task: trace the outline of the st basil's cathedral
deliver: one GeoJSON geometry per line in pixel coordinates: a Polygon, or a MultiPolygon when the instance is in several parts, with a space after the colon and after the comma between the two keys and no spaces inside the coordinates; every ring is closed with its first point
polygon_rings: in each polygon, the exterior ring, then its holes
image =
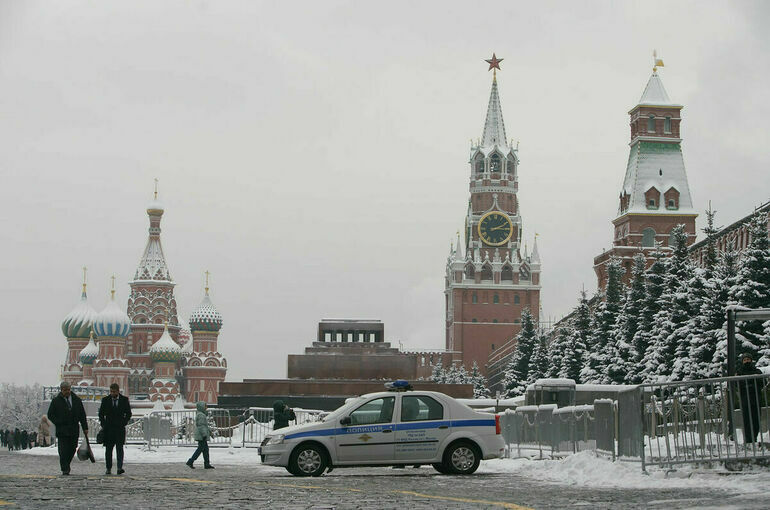
{"type": "Polygon", "coordinates": [[[164,207],[157,199],[157,189],[152,202],[146,207],[150,225],[148,241],[130,286],[131,291],[125,311],[115,302],[115,277],[112,278],[111,298],[103,310],[97,313],[87,300],[85,274],[80,302],[62,321],[62,331],[67,340],[67,353],[62,369],[62,380],[70,382],[74,386],[91,386],[106,388],[114,382],[119,384],[123,393],[133,399],[148,399],[152,401],[173,402],[180,397],[189,402],[201,401],[216,404],[220,381],[225,381],[227,361],[218,350],[218,336],[223,323],[222,317],[210,299],[207,272],[205,296],[189,317],[189,330],[180,325],[174,293],[175,283],[172,279],[163,252],[160,237],[164,207]]]}

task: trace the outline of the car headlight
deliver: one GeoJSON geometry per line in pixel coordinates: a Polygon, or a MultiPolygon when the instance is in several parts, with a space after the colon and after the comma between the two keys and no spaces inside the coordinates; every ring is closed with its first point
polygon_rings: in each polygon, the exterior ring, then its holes
{"type": "Polygon", "coordinates": [[[284,437],[286,437],[282,434],[278,434],[270,437],[267,443],[267,445],[271,445],[282,444],[284,441],[284,437]]]}

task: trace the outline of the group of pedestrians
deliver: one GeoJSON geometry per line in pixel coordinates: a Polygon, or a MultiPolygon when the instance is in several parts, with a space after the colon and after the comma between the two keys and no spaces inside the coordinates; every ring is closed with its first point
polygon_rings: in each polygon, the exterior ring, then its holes
{"type": "Polygon", "coordinates": [[[0,443],[2,447],[6,448],[10,451],[17,450],[30,449],[36,446],[44,446],[38,443],[38,433],[35,431],[29,432],[26,430],[20,430],[18,427],[13,430],[8,429],[0,430],[0,443]]]}
{"type": "MultiPolygon", "coordinates": [[[[61,382],[60,391],[52,400],[47,413],[47,419],[55,428],[55,434],[57,439],[60,467],[63,475],[70,475],[71,463],[75,455],[81,430],[88,441],[88,424],[82,400],[73,392],[68,382],[61,382]]],[[[110,387],[110,394],[102,398],[98,414],[101,429],[96,442],[102,442],[105,448],[105,458],[106,476],[112,473],[113,462],[112,454],[115,450],[118,476],[124,474],[124,447],[126,436],[125,428],[132,416],[129,398],[121,394],[118,383],[112,383],[110,387]]],[[[214,469],[210,462],[208,444],[208,440],[211,434],[205,402],[198,402],[195,423],[194,439],[198,442],[198,447],[192,457],[185,464],[194,470],[194,461],[202,454],[204,459],[204,469],[214,469]]]]}

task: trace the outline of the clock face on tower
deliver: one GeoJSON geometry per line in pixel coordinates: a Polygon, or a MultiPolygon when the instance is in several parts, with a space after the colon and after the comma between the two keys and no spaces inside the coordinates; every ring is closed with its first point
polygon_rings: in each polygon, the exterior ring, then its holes
{"type": "Polygon", "coordinates": [[[506,214],[497,211],[493,211],[484,215],[480,220],[478,226],[478,232],[479,236],[484,243],[491,246],[500,246],[508,242],[512,235],[513,231],[513,226],[511,221],[506,214]]]}

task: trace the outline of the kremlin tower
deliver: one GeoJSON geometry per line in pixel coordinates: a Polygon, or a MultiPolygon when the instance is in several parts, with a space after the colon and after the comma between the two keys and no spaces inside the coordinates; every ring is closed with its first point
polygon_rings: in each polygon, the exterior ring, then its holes
{"type": "Polygon", "coordinates": [[[614,226],[613,247],[594,258],[594,269],[597,276],[599,289],[603,289],[606,283],[606,265],[611,256],[620,257],[626,272],[624,278],[625,283],[630,278],[632,261],[635,254],[641,251],[646,255],[649,267],[653,259],[652,254],[657,246],[665,253],[670,252],[669,233],[677,225],[684,223],[689,245],[696,239],[695,222],[697,214],[694,209],[682,154],[680,126],[682,105],[674,102],[669,98],[656,68],[664,63],[656,58],[652,74],[637,105],[630,110],[630,150],[624,181],[620,192],[617,216],[612,221],[614,226]]]}
{"type": "Polygon", "coordinates": [[[528,308],[537,322],[540,308],[540,258],[535,239],[531,255],[522,249],[522,221],[518,199],[518,150],[507,140],[498,90],[496,73],[502,60],[494,57],[487,61],[490,70],[495,70],[482,137],[471,148],[469,163],[469,196],[463,239],[458,232],[457,244],[451,250],[447,261],[445,283],[446,311],[446,349],[453,352],[453,360],[459,360],[468,370],[476,361],[483,372],[491,354],[516,336],[521,327],[521,314],[523,309],[528,308]]]}

